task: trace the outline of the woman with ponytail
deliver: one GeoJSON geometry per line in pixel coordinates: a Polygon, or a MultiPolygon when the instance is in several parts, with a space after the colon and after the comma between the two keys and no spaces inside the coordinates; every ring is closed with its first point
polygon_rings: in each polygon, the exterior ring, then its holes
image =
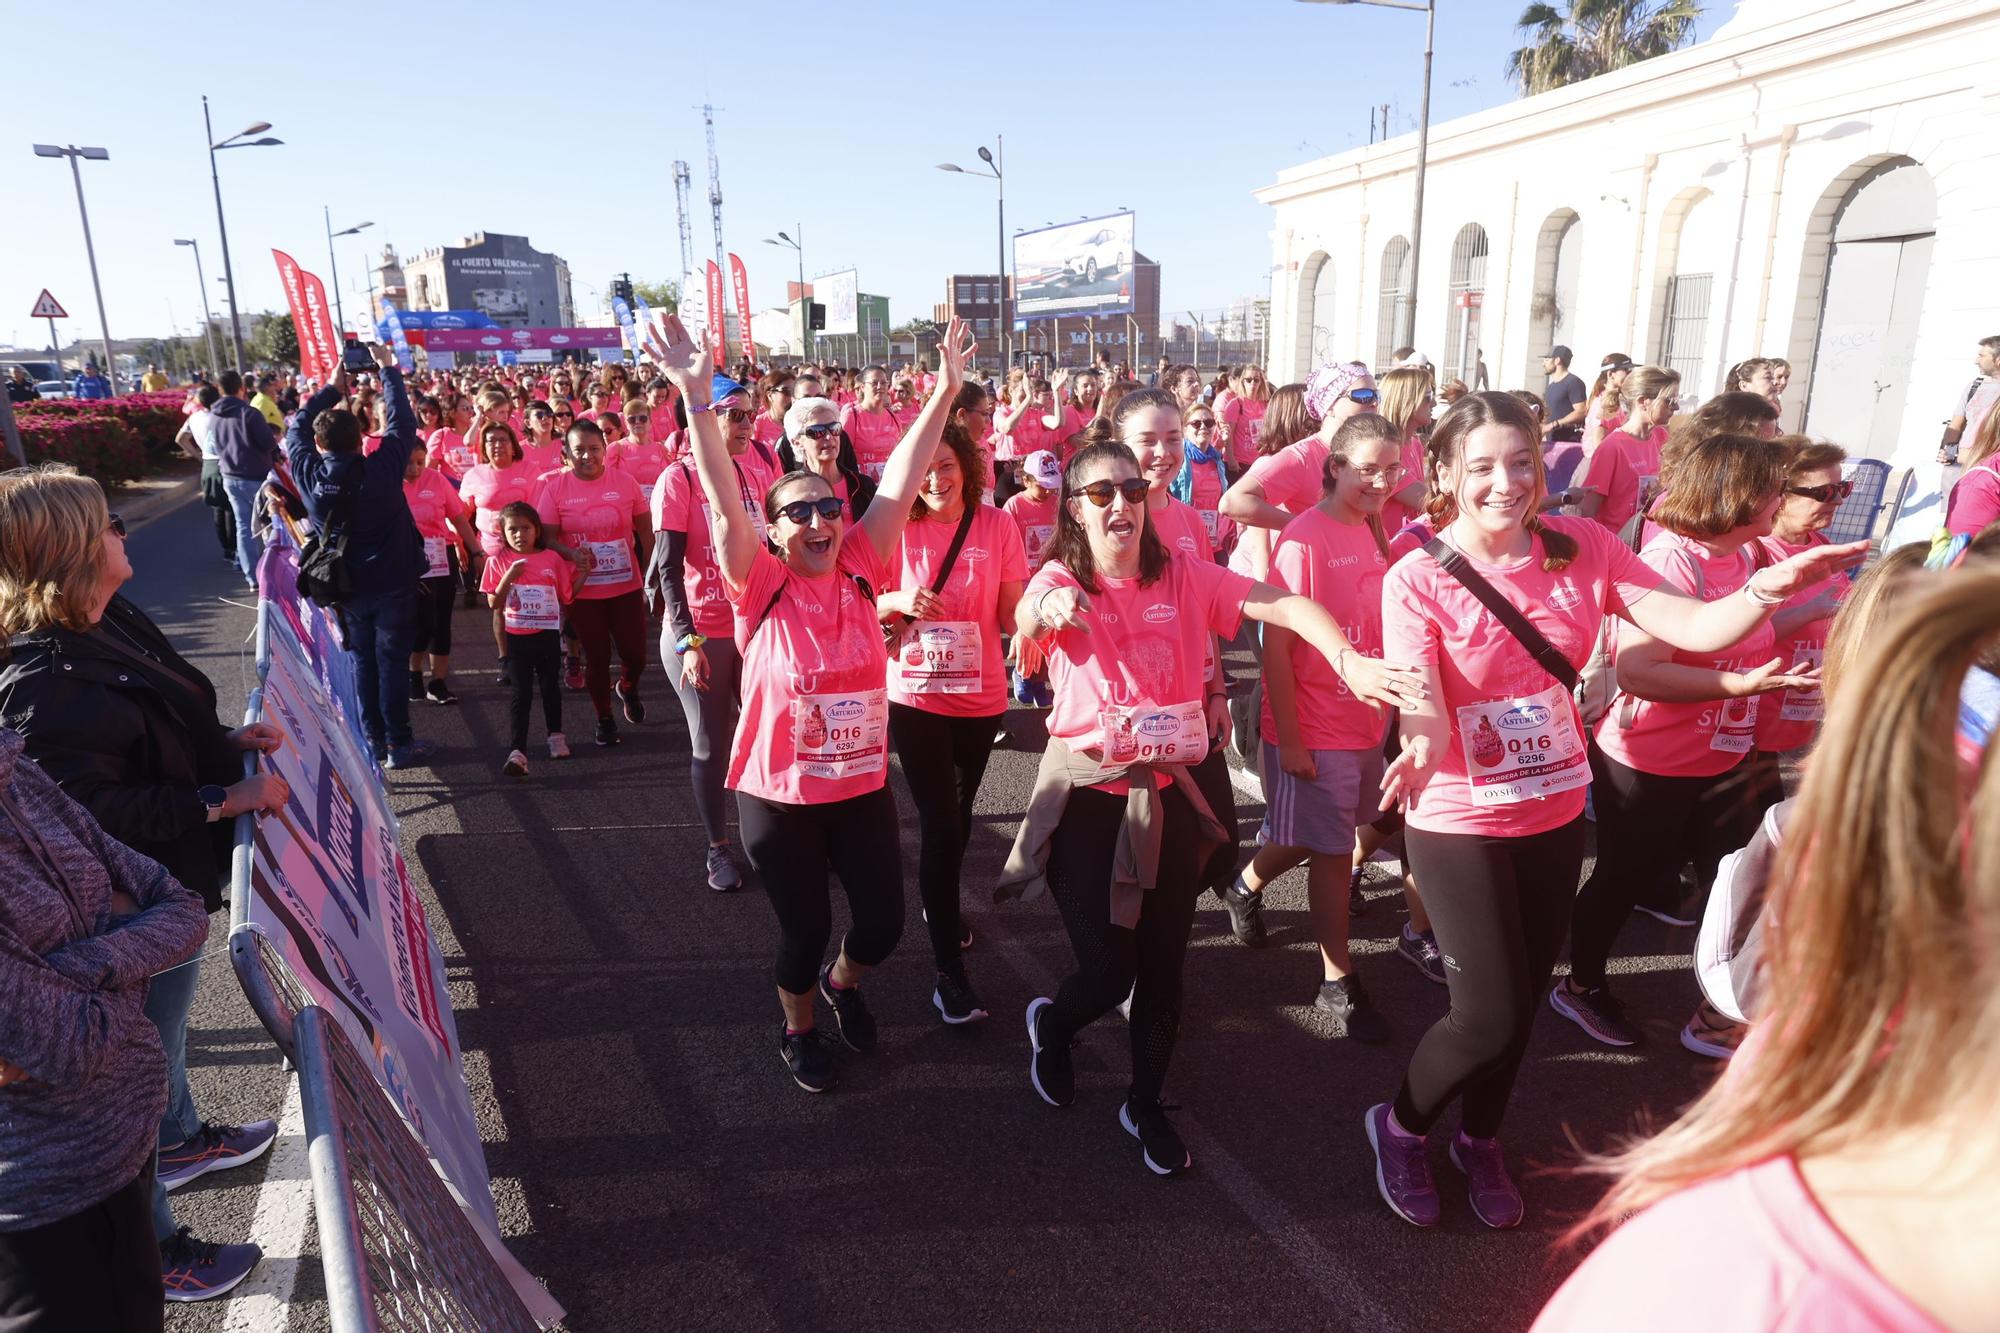
{"type": "Polygon", "coordinates": [[[1395,1213],[1418,1226],[1435,1225],[1441,1215],[1424,1139],[1452,1102],[1461,1102],[1462,1122],[1450,1156],[1468,1176],[1472,1209],[1487,1226],[1514,1227],[1525,1211],[1496,1138],[1539,1003],[1561,948],[1583,856],[1583,805],[1591,771],[1572,688],[1608,614],[1617,614],[1668,645],[1714,653],[1752,633],[1793,591],[1863,559],[1867,543],[1817,547],[1758,571],[1741,594],[1706,603],[1669,589],[1663,577],[1594,521],[1537,514],[1546,492],[1539,429],[1518,399],[1491,392],[1469,395],[1446,412],[1429,442],[1427,515],[1438,536],[1390,569],[1383,590],[1384,655],[1425,667],[1425,700],[1401,714],[1401,752],[1383,777],[1383,807],[1400,806],[1407,816],[1406,847],[1448,969],[1451,1010],[1419,1042],[1396,1100],[1370,1108],[1364,1126],[1376,1153],[1378,1190],[1395,1213]]]}

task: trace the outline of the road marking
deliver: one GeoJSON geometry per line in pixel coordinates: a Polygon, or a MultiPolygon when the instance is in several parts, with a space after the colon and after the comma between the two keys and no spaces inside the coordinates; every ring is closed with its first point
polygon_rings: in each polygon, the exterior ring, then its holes
{"type": "Polygon", "coordinates": [[[221,1333],[274,1333],[287,1328],[313,1206],[303,1109],[296,1073],[286,1075],[286,1091],[278,1128],[247,1239],[261,1247],[264,1257],[248,1279],[229,1296],[221,1333]]]}

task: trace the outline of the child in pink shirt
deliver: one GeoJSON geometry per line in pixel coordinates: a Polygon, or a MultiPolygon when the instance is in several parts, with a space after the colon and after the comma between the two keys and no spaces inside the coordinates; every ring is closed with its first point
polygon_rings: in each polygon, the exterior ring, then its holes
{"type": "Polygon", "coordinates": [[[571,564],[546,548],[543,525],[534,507],[523,502],[510,502],[501,510],[500,525],[505,545],[483,568],[480,589],[502,618],[505,640],[503,667],[510,685],[510,752],[502,767],[509,776],[525,777],[529,771],[525,753],[529,715],[536,686],[540,686],[550,758],[568,758],[569,750],[562,728],[560,665],[562,609],[572,598],[571,564]]]}

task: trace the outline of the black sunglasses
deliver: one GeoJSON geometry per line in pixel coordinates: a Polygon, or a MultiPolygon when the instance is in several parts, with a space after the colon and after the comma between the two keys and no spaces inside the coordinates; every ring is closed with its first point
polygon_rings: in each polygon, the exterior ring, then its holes
{"type": "Polygon", "coordinates": [[[1855,485],[1850,479],[1813,487],[1785,486],[1785,493],[1809,499],[1819,503],[1826,503],[1846,500],[1852,493],[1855,485]]]}
{"type": "Polygon", "coordinates": [[[1144,502],[1151,488],[1149,482],[1141,478],[1128,478],[1120,482],[1100,480],[1076,489],[1073,493],[1088,499],[1095,507],[1108,508],[1115,494],[1121,494],[1129,505],[1137,506],[1144,502]]]}
{"type": "Polygon", "coordinates": [[[803,436],[818,440],[835,436],[842,430],[838,422],[832,423],[821,423],[803,427],[799,433],[803,436]]]}
{"type": "Polygon", "coordinates": [[[844,502],[836,496],[828,496],[813,500],[799,500],[780,506],[777,512],[797,526],[805,526],[815,511],[823,521],[831,521],[841,517],[844,510],[844,502]]]}
{"type": "Polygon", "coordinates": [[[739,424],[751,421],[755,414],[752,410],[745,408],[731,408],[721,413],[729,422],[739,424]]]}
{"type": "Polygon", "coordinates": [[[121,516],[115,512],[109,512],[108,517],[108,529],[122,539],[128,536],[127,528],[121,516]]]}

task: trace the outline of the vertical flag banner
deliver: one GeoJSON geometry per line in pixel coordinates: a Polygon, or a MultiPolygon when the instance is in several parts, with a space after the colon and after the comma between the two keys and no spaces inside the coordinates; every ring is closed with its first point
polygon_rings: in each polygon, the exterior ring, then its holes
{"type": "Polygon", "coordinates": [[[304,290],[301,272],[291,256],[274,248],[272,251],[288,301],[290,314],[293,318],[299,344],[302,373],[317,379],[324,379],[331,373],[319,359],[318,350],[309,337],[304,290]]]}
{"type": "Polygon", "coordinates": [[[725,313],[726,301],[721,270],[714,261],[706,261],[707,317],[709,340],[717,369],[721,371],[727,360],[726,318],[725,313]]]}
{"type": "Polygon", "coordinates": [[[396,355],[399,368],[407,373],[414,370],[413,355],[399,313],[392,302],[383,301],[384,318],[383,323],[396,355]]]}
{"type": "Polygon", "coordinates": [[[736,302],[738,335],[743,358],[755,361],[746,267],[740,257],[732,252],[727,256],[730,269],[734,296],[736,302]]]}
{"type": "MultiPolygon", "coordinates": [[[[331,309],[321,279],[307,271],[301,270],[300,274],[308,319],[322,368],[322,379],[331,378],[337,371],[342,354],[342,340],[334,328],[331,309]]],[[[305,340],[306,330],[300,329],[301,343],[305,340]]]]}
{"type": "Polygon", "coordinates": [[[624,334],[626,342],[636,357],[641,350],[632,307],[621,297],[613,296],[612,301],[613,312],[624,334]]]}

